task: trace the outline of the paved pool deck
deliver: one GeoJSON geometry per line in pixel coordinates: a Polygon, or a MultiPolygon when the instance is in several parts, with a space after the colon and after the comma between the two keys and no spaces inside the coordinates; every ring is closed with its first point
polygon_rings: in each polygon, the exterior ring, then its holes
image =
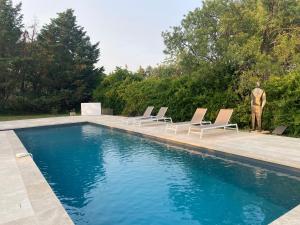
{"type": "MultiPolygon", "coordinates": [[[[135,133],[172,144],[178,144],[193,147],[191,151],[197,153],[198,147],[214,154],[224,154],[239,158],[261,163],[265,163],[275,168],[286,169],[296,172],[300,172],[300,138],[295,138],[267,135],[257,133],[241,132],[237,133],[232,130],[214,130],[205,132],[201,140],[197,134],[186,135],[186,131],[182,131],[175,135],[173,131],[166,132],[164,124],[152,125],[154,124],[148,124],[141,127],[132,125],[128,125],[124,123],[124,117],[112,116],[76,116],[72,117],[61,117],[12,121],[0,122],[0,221],[0,225],[33,225],[37,224],[46,225],[71,225],[73,223],[35,164],[31,157],[19,158],[15,157],[16,153],[27,152],[13,130],[20,128],[87,122],[103,125],[112,128],[121,129],[131,133],[135,133]]],[[[300,225],[300,205],[299,205],[272,223],[272,225],[300,225]]]]}

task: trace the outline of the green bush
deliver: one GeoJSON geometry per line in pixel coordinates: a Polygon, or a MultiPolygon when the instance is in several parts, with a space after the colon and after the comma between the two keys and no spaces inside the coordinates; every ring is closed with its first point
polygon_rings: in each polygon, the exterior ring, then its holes
{"type": "Polygon", "coordinates": [[[281,77],[277,76],[271,76],[267,83],[265,87],[267,95],[267,100],[266,109],[264,115],[264,126],[267,128],[272,129],[279,125],[288,125],[288,133],[293,136],[300,136],[300,73],[294,72],[281,77]]]}

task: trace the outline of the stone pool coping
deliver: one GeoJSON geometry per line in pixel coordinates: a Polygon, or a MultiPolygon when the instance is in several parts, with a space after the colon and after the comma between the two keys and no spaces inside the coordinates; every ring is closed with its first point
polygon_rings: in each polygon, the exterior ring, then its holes
{"type": "Polygon", "coordinates": [[[27,151],[13,130],[1,132],[0,137],[1,148],[0,155],[0,164],[1,172],[0,176],[1,180],[0,207],[0,225],[6,225],[74,225],[74,224],[58,199],[36,165],[31,157],[15,158],[16,153],[27,153],[27,151]],[[6,149],[6,153],[2,151],[6,149]]]}
{"type": "MultiPolygon", "coordinates": [[[[181,132],[176,135],[171,132],[165,132],[163,125],[154,126],[148,125],[141,127],[133,126],[129,126],[122,122],[125,117],[111,116],[76,116],[72,117],[63,117],[25,120],[0,122],[0,180],[5,180],[8,176],[7,182],[0,182],[1,189],[6,188],[4,192],[0,193],[0,225],[5,225],[20,224],[24,225],[35,224],[64,224],[68,225],[73,223],[68,215],[33,161],[30,157],[19,159],[15,159],[15,154],[21,152],[26,152],[26,150],[12,129],[75,123],[88,122],[145,136],[172,144],[179,144],[185,146],[193,146],[197,148],[205,149],[211,153],[216,154],[222,153],[228,155],[241,157],[256,160],[280,167],[294,171],[300,172],[300,139],[294,138],[266,135],[244,132],[237,134],[233,131],[214,131],[205,133],[201,141],[197,135],[188,136],[181,132]]],[[[273,225],[293,225],[299,224],[300,218],[300,205],[271,223],[273,225]]]]}

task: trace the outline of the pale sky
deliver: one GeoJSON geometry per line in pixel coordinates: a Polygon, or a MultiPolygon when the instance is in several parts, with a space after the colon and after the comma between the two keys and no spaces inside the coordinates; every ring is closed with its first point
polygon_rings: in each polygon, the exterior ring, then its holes
{"type": "MultiPolygon", "coordinates": [[[[24,15],[24,22],[26,26],[31,25],[36,17],[40,28],[46,23],[50,23],[50,18],[56,17],[56,12],[61,12],[69,8],[74,9],[78,24],[84,27],[91,39],[93,43],[100,41],[100,49],[101,53],[99,66],[104,66],[106,73],[114,70],[116,66],[124,67],[126,64],[130,70],[136,70],[140,65],[144,67],[149,65],[154,66],[161,62],[165,59],[165,55],[163,54],[164,46],[163,40],[161,36],[161,32],[167,30],[172,26],[179,25],[184,15],[195,8],[201,6],[201,0],[84,0],[22,0],[22,12],[24,15]]],[[[13,0],[14,4],[21,0],[13,0]]]]}

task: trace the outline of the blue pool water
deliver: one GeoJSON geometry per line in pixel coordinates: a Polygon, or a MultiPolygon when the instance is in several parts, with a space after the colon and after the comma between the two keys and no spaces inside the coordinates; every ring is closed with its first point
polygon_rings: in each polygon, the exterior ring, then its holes
{"type": "Polygon", "coordinates": [[[197,155],[147,139],[101,127],[88,124],[60,126],[19,130],[15,131],[25,146],[33,155],[34,160],[69,214],[76,225],[212,225],[219,224],[250,225],[267,224],[300,203],[300,181],[295,178],[260,168],[202,154],[197,155]]]}

